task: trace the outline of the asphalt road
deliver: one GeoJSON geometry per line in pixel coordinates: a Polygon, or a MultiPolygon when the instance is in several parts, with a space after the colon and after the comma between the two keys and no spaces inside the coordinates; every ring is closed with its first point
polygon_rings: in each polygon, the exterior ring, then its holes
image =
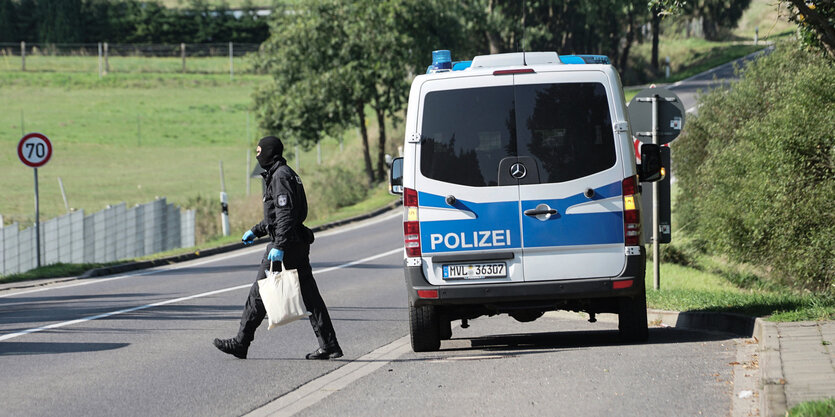
{"type": "MultiPolygon", "coordinates": [[[[305,361],[303,356],[316,348],[316,341],[308,322],[300,321],[269,331],[262,325],[245,361],[220,353],[210,344],[214,337],[232,337],[264,247],[251,248],[186,263],[117,276],[86,279],[25,289],[0,291],[0,416],[185,416],[292,415],[411,416],[440,415],[669,416],[722,416],[731,414],[734,375],[732,365],[743,342],[730,335],[652,327],[647,345],[620,345],[614,322],[587,323],[575,315],[549,315],[531,323],[518,323],[506,316],[472,320],[468,329],[456,327],[439,352],[416,354],[409,349],[407,304],[402,269],[402,228],[399,210],[365,222],[318,235],[310,254],[317,282],[330,311],[345,357],[335,361],[305,361]]],[[[697,92],[716,84],[712,73],[669,87],[683,99],[686,110],[694,109],[697,92]]]]}
{"type": "Polygon", "coordinates": [[[468,329],[455,328],[453,340],[443,342],[441,352],[414,354],[408,346],[408,316],[401,263],[399,210],[366,223],[318,236],[311,255],[318,283],[331,312],[345,357],[336,361],[306,361],[302,357],[317,346],[308,322],[300,321],[272,330],[260,327],[246,361],[219,353],[211,344],[213,337],[231,337],[236,331],[241,309],[263,248],[247,249],[198,261],[126,275],[91,279],[0,293],[0,416],[107,416],[111,415],[234,416],[252,412],[281,397],[285,404],[278,411],[303,415],[541,415],[672,415],[728,415],[731,406],[731,366],[738,341],[731,336],[653,327],[648,345],[619,345],[615,323],[590,323],[574,318],[545,317],[533,323],[518,323],[506,316],[472,320],[468,329]]]}

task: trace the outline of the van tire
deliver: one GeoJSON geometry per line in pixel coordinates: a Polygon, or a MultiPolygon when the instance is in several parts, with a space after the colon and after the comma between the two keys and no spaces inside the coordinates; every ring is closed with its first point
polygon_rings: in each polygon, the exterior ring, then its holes
{"type": "Polygon", "coordinates": [[[414,352],[420,352],[437,351],[440,347],[440,318],[434,306],[410,306],[410,331],[412,348],[414,352]]]}
{"type": "Polygon", "coordinates": [[[633,297],[623,297],[619,299],[619,317],[618,326],[620,339],[628,343],[645,343],[648,339],[648,329],[645,291],[642,290],[639,294],[633,297]]]}

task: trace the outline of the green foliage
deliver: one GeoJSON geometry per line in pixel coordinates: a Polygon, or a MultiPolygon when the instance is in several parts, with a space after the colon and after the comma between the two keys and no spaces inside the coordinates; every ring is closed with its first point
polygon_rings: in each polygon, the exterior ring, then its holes
{"type": "Polygon", "coordinates": [[[768,268],[770,277],[794,287],[824,292],[831,291],[835,274],[835,194],[835,140],[832,135],[835,121],[835,68],[819,56],[803,52],[793,43],[780,44],[775,52],[748,66],[742,79],[730,89],[718,89],[702,97],[699,116],[689,121],[687,131],[673,144],[674,168],[680,189],[676,210],[681,221],[682,231],[691,236],[708,251],[727,255],[731,260],[761,265],[768,268]]]}
{"type": "Polygon", "coordinates": [[[312,220],[324,217],[335,210],[355,204],[363,200],[368,193],[369,185],[359,166],[352,167],[342,166],[333,166],[320,169],[313,173],[305,180],[308,193],[310,216],[312,220]]]}
{"type": "Polygon", "coordinates": [[[141,43],[179,43],[236,42],[259,43],[268,37],[267,19],[257,15],[254,7],[245,7],[240,17],[234,16],[225,4],[212,5],[204,0],[191,0],[187,9],[169,9],[156,1],[122,0],[0,0],[0,42],[76,43],[80,42],[141,43]]]}
{"type": "Polygon", "coordinates": [[[803,42],[810,46],[824,51],[828,53],[830,59],[835,60],[835,2],[828,0],[788,0],[789,10],[789,19],[798,24],[803,42]]]}
{"type": "Polygon", "coordinates": [[[835,398],[831,398],[823,400],[804,402],[792,408],[787,414],[788,417],[830,417],[835,415],[835,398]]]}

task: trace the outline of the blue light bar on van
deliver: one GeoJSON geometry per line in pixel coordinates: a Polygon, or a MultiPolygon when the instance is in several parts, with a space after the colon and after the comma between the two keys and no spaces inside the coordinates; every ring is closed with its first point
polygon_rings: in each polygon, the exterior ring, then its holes
{"type": "Polygon", "coordinates": [[[564,64],[610,64],[609,58],[604,55],[560,55],[559,57],[560,61],[564,64]]]}
{"type": "Polygon", "coordinates": [[[452,65],[451,54],[449,50],[437,50],[432,52],[433,61],[432,62],[432,69],[436,71],[443,70],[452,70],[452,65]]]}
{"type": "MultiPolygon", "coordinates": [[[[464,70],[471,67],[472,61],[456,61],[452,63],[452,71],[459,71],[464,70]]],[[[429,74],[440,71],[434,69],[433,65],[429,65],[426,70],[426,74],[429,74]]]]}

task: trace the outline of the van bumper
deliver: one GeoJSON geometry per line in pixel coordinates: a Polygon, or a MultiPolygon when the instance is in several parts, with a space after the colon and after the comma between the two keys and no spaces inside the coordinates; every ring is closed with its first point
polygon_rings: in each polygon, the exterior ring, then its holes
{"type": "Polygon", "coordinates": [[[429,305],[451,306],[460,305],[530,302],[537,305],[563,300],[596,299],[634,296],[645,291],[645,282],[646,256],[642,247],[640,255],[628,256],[624,270],[618,276],[608,277],[525,282],[457,285],[448,285],[440,286],[432,285],[426,280],[421,266],[405,266],[405,275],[410,305],[414,306],[429,305]],[[437,298],[420,297],[417,292],[437,290],[437,298]],[[616,289],[614,283],[632,279],[632,286],[616,289]]]}

